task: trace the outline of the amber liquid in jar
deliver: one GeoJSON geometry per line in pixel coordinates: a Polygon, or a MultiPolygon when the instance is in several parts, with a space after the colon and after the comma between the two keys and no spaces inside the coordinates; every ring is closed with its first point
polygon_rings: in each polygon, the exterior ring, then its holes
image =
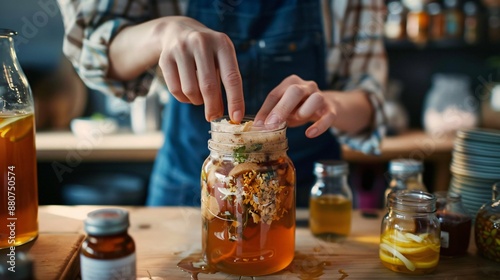
{"type": "Polygon", "coordinates": [[[4,225],[0,227],[0,248],[6,248],[23,244],[33,240],[38,234],[38,203],[37,180],[36,157],[34,123],[33,114],[8,115],[0,114],[0,173],[2,177],[1,181],[2,187],[1,201],[3,210],[0,213],[0,220],[5,221],[9,226],[4,225]]]}
{"type": "MultiPolygon", "coordinates": [[[[295,168],[283,149],[269,149],[267,141],[277,140],[272,137],[264,139],[259,136],[243,139],[242,144],[230,145],[230,152],[224,150],[225,144],[220,145],[218,141],[208,143],[212,154],[204,163],[201,176],[202,192],[201,202],[202,220],[202,247],[205,260],[210,267],[222,272],[243,276],[256,276],[274,273],[286,268],[294,259],[295,227],[295,168]]],[[[212,139],[217,138],[214,134],[214,128],[212,125],[212,139]]],[[[283,140],[278,139],[278,147],[283,140]]]]}
{"type": "Polygon", "coordinates": [[[81,275],[82,280],[101,279],[113,279],[136,280],[136,266],[135,245],[134,241],[127,231],[129,225],[128,214],[125,210],[115,209],[101,209],[90,212],[85,224],[85,230],[88,235],[81,245],[80,256],[81,275]]]}
{"type": "Polygon", "coordinates": [[[125,232],[109,236],[89,236],[82,244],[82,249],[81,253],[85,256],[93,259],[108,260],[121,258],[129,255],[135,252],[135,244],[132,238],[125,232]]]}
{"type": "Polygon", "coordinates": [[[349,235],[351,228],[351,222],[352,202],[347,198],[335,195],[325,195],[318,197],[311,197],[309,206],[310,214],[315,219],[310,219],[310,228],[313,235],[328,240],[334,240],[343,239],[349,235]]]}
{"type": "Polygon", "coordinates": [[[469,245],[471,228],[472,226],[472,219],[469,217],[465,217],[453,214],[449,214],[437,213],[437,216],[440,221],[441,225],[441,247],[440,254],[444,256],[453,256],[464,255],[467,251],[469,245]]]}

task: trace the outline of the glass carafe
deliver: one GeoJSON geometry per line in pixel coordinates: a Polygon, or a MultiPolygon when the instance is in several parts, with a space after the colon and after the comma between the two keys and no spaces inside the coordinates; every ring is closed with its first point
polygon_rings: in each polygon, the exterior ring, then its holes
{"type": "Polygon", "coordinates": [[[251,118],[245,118],[241,124],[233,124],[226,117],[211,122],[211,138],[208,143],[210,154],[203,164],[201,178],[202,243],[203,257],[209,266],[226,273],[247,276],[256,276],[270,274],[286,268],[294,259],[295,229],[295,169],[286,152],[288,148],[285,123],[273,126],[254,126],[251,118]]]}
{"type": "Polygon", "coordinates": [[[477,212],[475,222],[475,243],[479,254],[489,259],[500,262],[500,187],[500,183],[495,183],[492,188],[492,201],[484,204],[477,212]]]}
{"type": "Polygon", "coordinates": [[[38,223],[37,219],[38,203],[34,115],[34,105],[32,93],[26,77],[22,70],[18,61],[14,47],[14,37],[16,33],[10,30],[0,29],[0,65],[1,69],[0,78],[0,169],[1,183],[0,230],[0,248],[10,247],[20,245],[33,240],[38,234],[38,223]]]}

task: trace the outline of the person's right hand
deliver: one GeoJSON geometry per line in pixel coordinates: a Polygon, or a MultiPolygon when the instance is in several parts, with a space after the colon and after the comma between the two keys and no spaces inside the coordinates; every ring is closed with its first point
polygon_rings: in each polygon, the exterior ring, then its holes
{"type": "Polygon", "coordinates": [[[204,104],[206,121],[209,121],[221,117],[224,113],[220,81],[221,79],[226,91],[228,104],[228,113],[232,121],[239,123],[243,119],[245,109],[242,88],[242,81],[237,62],[234,46],[226,34],[214,31],[195,20],[187,17],[174,16],[161,19],[155,31],[160,38],[160,48],[159,65],[162,70],[165,81],[169,90],[178,101],[198,105],[204,104]]]}

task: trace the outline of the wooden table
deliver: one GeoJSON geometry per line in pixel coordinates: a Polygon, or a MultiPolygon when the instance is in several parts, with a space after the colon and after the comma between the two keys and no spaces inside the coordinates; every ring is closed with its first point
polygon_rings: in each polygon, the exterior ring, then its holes
{"type": "MultiPolygon", "coordinates": [[[[377,218],[364,218],[359,211],[354,211],[352,233],[344,243],[329,243],[313,238],[307,227],[307,210],[297,210],[296,258],[293,264],[296,269],[294,273],[288,271],[254,279],[343,279],[339,269],[350,275],[346,279],[416,279],[410,276],[393,272],[383,267],[378,256],[379,230],[383,212],[376,212],[377,218]],[[314,270],[323,274],[318,278],[303,278],[314,270]]],[[[177,267],[178,262],[201,249],[201,221],[199,208],[165,207],[157,208],[135,207],[125,207],[130,211],[131,227],[129,231],[136,243],[138,260],[138,279],[168,279],[190,279],[190,275],[177,267]]],[[[476,256],[474,243],[472,240],[468,255],[457,258],[442,258],[435,272],[420,279],[500,279],[500,264],[476,256]]],[[[101,207],[91,206],[41,206],[40,211],[40,222],[41,238],[49,234],[65,235],[70,234],[77,235],[83,233],[83,220],[88,212],[101,207]]],[[[32,252],[38,274],[47,263],[46,256],[52,252],[32,252]]],[[[239,277],[217,273],[215,274],[200,274],[198,279],[239,279],[239,277]]],[[[37,279],[59,279],[59,274],[49,275],[44,273],[42,277],[37,274],[37,279]]],[[[64,269],[71,271],[78,270],[78,262],[65,262],[70,266],[64,269]]],[[[78,252],[72,251],[75,257],[78,252]]]]}

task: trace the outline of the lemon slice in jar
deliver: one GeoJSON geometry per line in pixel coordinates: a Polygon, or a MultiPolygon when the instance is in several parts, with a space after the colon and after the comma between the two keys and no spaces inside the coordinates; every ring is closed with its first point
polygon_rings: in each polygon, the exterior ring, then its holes
{"type": "Polygon", "coordinates": [[[386,251],[391,254],[395,257],[399,259],[405,266],[408,270],[413,271],[416,269],[415,265],[407,258],[402,254],[395,249],[390,246],[386,244],[383,243],[379,245],[381,249],[386,251]]]}
{"type": "Polygon", "coordinates": [[[11,142],[15,142],[21,140],[31,132],[33,127],[33,114],[24,114],[22,115],[0,115],[0,137],[5,139],[9,139],[11,142]]]}

